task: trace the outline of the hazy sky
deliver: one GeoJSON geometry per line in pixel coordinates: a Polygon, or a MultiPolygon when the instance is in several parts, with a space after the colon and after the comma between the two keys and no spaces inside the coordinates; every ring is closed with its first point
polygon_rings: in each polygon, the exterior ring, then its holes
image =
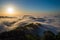
{"type": "Polygon", "coordinates": [[[3,9],[7,6],[14,6],[15,10],[18,10],[19,12],[32,13],[38,13],[45,12],[43,13],[48,12],[48,13],[55,12],[55,13],[58,12],[60,9],[60,0],[0,0],[0,11],[5,10],[3,9]]]}

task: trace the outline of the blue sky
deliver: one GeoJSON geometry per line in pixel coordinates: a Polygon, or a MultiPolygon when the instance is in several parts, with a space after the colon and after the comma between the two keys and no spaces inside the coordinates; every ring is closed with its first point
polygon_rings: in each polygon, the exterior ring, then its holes
{"type": "Polygon", "coordinates": [[[1,7],[0,8],[5,5],[10,4],[16,6],[16,9],[17,7],[20,11],[21,9],[20,10],[21,7],[22,5],[22,9],[26,11],[30,11],[31,13],[31,11],[36,12],[41,12],[39,11],[46,12],[55,12],[60,10],[60,0],[0,0],[0,5],[1,7]]]}

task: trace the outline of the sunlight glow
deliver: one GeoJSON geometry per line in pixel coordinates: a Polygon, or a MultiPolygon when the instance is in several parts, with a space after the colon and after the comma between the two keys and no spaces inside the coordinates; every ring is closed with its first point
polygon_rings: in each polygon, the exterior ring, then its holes
{"type": "Polygon", "coordinates": [[[10,8],[7,8],[7,12],[10,14],[11,14],[15,11],[14,10],[12,7],[8,7],[10,8]]]}

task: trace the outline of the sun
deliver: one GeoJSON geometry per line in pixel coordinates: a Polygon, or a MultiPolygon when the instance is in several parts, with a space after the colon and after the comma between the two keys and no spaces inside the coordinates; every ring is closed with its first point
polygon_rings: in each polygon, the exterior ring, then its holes
{"type": "Polygon", "coordinates": [[[11,14],[14,12],[14,8],[10,7],[8,9],[7,7],[7,11],[10,15],[11,14]]]}

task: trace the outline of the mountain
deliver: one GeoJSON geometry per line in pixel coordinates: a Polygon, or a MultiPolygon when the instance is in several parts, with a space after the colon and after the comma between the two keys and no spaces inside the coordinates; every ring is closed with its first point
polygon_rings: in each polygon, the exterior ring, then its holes
{"type": "Polygon", "coordinates": [[[17,17],[7,16],[0,16],[0,18],[15,18],[17,17]]]}

